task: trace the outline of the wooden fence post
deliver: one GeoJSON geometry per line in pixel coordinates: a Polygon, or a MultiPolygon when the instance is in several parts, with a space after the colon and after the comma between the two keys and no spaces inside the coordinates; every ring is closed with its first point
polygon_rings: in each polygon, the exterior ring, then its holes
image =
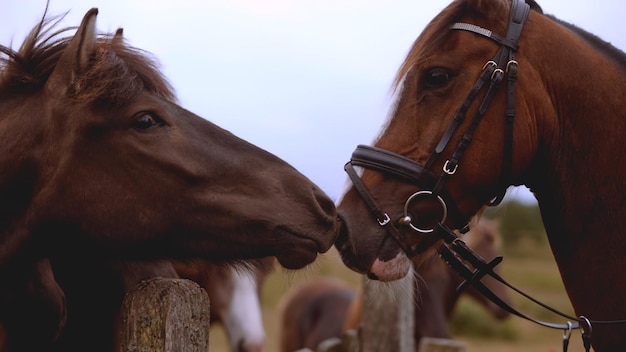
{"type": "Polygon", "coordinates": [[[122,307],[120,343],[122,352],[207,352],[209,348],[209,323],[210,309],[208,296],[205,290],[191,280],[155,278],[143,281],[132,288],[126,295],[122,307]]]}
{"type": "Polygon", "coordinates": [[[415,352],[414,331],[414,292],[413,288],[415,277],[410,273],[399,283],[393,283],[388,285],[402,285],[402,289],[396,295],[381,291],[389,288],[379,286],[387,284],[372,281],[364,277],[363,282],[362,318],[360,335],[361,344],[361,352],[375,352],[384,351],[415,352]]]}

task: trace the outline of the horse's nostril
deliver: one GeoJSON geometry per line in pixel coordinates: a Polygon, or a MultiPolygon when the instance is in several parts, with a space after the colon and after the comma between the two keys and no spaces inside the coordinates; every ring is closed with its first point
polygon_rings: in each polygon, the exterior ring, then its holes
{"type": "Polygon", "coordinates": [[[336,212],[336,207],[334,201],[324,192],[320,188],[315,187],[313,191],[314,191],[314,196],[320,208],[325,215],[335,216],[336,212]]]}

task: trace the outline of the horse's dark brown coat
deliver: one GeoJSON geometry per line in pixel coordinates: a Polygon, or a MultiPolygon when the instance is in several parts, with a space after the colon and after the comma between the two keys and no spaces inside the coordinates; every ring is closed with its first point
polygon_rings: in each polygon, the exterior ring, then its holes
{"type": "MultiPolygon", "coordinates": [[[[119,275],[110,271],[110,263],[145,262],[148,276],[160,270],[147,264],[164,260],[202,259],[218,263],[275,256],[281,265],[293,269],[302,268],[331,247],[336,236],[336,216],[334,202],[306,177],[277,157],[239,138],[178,105],[174,93],[148,53],[125,44],[120,30],[114,35],[99,35],[96,30],[97,8],[86,13],[74,35],[63,37],[69,31],[54,27],[58,20],[44,17],[17,51],[0,45],[0,195],[0,297],[7,297],[7,302],[0,302],[0,320],[11,333],[19,324],[10,309],[14,295],[26,292],[24,308],[31,303],[46,303],[33,336],[54,337],[65,323],[60,339],[65,343],[54,347],[65,352],[86,347],[80,342],[100,333],[110,337],[111,326],[107,324],[124,291],[119,275]],[[64,315],[63,298],[67,301],[67,322],[64,315]],[[73,333],[88,330],[84,335],[73,333]]],[[[106,351],[111,340],[97,340],[88,346],[106,351]]],[[[34,339],[43,345],[36,350],[43,350],[48,338],[34,339]]]]}

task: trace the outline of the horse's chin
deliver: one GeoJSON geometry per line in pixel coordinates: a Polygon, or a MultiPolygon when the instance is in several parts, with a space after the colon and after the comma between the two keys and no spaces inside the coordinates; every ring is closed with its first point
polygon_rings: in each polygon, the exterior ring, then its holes
{"type": "Polygon", "coordinates": [[[297,236],[292,236],[290,246],[282,249],[276,255],[277,260],[281,266],[287,269],[300,269],[312,263],[317,258],[317,254],[325,250],[314,240],[297,236]]]}
{"type": "Polygon", "coordinates": [[[278,255],[276,257],[278,261],[281,266],[287,269],[300,269],[312,263],[317,257],[317,251],[293,250],[291,253],[278,255]]]}
{"type": "Polygon", "coordinates": [[[367,274],[368,278],[381,281],[392,281],[402,279],[409,273],[412,266],[411,261],[404,253],[400,252],[394,258],[385,261],[380,258],[375,259],[367,274]]]}

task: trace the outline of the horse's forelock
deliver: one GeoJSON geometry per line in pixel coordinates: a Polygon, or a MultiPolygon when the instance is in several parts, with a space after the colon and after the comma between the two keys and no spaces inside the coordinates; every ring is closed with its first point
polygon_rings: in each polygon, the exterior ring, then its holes
{"type": "MultiPolygon", "coordinates": [[[[172,87],[160,73],[156,61],[148,53],[129,46],[120,40],[113,40],[111,35],[101,35],[98,41],[99,48],[90,68],[75,84],[76,99],[88,101],[103,99],[110,103],[125,99],[145,89],[173,102],[175,97],[172,87]]],[[[5,46],[0,45],[0,53],[5,56],[0,58],[0,90],[1,94],[14,93],[31,93],[42,89],[55,68],[62,54],[72,38],[60,36],[76,27],[71,27],[55,30],[55,28],[64,16],[46,18],[44,13],[44,18],[35,26],[17,51],[5,46]]]]}
{"type": "Polygon", "coordinates": [[[111,104],[122,102],[144,90],[149,91],[165,99],[175,101],[175,96],[171,86],[159,71],[156,61],[146,52],[123,44],[119,41],[114,40],[109,36],[100,38],[96,55],[88,71],[81,75],[75,83],[74,90],[77,94],[74,98],[86,103],[97,101],[105,102],[111,104]]]}
{"type": "Polygon", "coordinates": [[[0,90],[4,92],[8,91],[18,93],[32,92],[41,89],[54,69],[69,39],[58,37],[63,33],[73,28],[65,28],[52,32],[52,30],[64,16],[56,16],[42,19],[31,31],[17,51],[0,44],[0,53],[6,57],[0,57],[0,90]]]}

